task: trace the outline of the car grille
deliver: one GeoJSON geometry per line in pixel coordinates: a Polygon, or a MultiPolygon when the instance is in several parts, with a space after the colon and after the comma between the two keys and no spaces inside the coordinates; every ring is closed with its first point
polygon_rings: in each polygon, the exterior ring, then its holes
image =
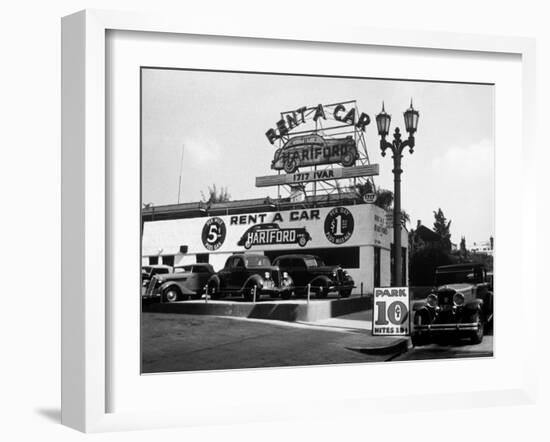
{"type": "Polygon", "coordinates": [[[438,294],[438,302],[440,306],[448,306],[453,304],[453,298],[454,292],[448,291],[444,291],[439,293],[438,294]]]}
{"type": "Polygon", "coordinates": [[[281,279],[280,272],[278,271],[271,271],[271,276],[276,287],[278,287],[280,284],[281,279]]]}
{"type": "Polygon", "coordinates": [[[146,291],[146,296],[151,296],[154,294],[154,290],[157,284],[158,280],[154,275],[151,279],[146,291]]]}
{"type": "Polygon", "coordinates": [[[337,273],[336,278],[338,282],[343,282],[345,278],[344,277],[344,273],[343,269],[339,268],[337,271],[337,273]]]}

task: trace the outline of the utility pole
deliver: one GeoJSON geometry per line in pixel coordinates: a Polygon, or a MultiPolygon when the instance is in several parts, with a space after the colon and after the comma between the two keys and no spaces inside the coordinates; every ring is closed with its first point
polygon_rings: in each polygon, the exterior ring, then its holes
{"type": "Polygon", "coordinates": [[[184,146],[184,144],[182,144],[182,145],[181,157],[180,166],[179,178],[178,191],[178,197],[177,201],[179,205],[180,204],[181,186],[182,175],[183,167],[184,146]]]}

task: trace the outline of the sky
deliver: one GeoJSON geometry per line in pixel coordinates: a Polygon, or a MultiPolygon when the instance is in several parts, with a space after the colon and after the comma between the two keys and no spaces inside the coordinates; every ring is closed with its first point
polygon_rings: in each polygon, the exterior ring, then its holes
{"type": "Polygon", "coordinates": [[[458,244],[464,235],[468,246],[487,239],[494,234],[494,85],[460,84],[373,79],[353,79],[326,77],[152,69],[142,69],[142,202],[157,205],[177,203],[180,169],[182,165],[180,202],[199,201],[210,185],[226,186],[233,200],[277,195],[277,188],[255,188],[255,177],[274,174],[270,167],[275,149],[266,138],[265,131],[275,126],[281,112],[324,104],[356,100],[359,112],[366,112],[373,121],[364,131],[370,162],[379,164],[381,174],[375,178],[376,185],[394,191],[391,153],[381,157],[375,119],[384,101],[386,111],[393,116],[390,135],[397,125],[405,135],[403,115],[412,98],[414,106],[420,113],[415,150],[412,155],[406,151],[402,160],[402,207],[410,216],[413,229],[418,219],[429,228],[433,227],[433,212],[440,207],[451,221],[451,240],[458,244]]]}

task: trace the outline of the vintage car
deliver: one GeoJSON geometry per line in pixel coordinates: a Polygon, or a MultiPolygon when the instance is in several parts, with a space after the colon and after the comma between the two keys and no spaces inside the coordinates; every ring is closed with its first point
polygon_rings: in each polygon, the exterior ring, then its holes
{"type": "Polygon", "coordinates": [[[164,302],[175,302],[179,300],[199,297],[203,294],[207,283],[211,276],[215,273],[212,265],[205,263],[198,263],[180,266],[175,266],[172,273],[158,274],[153,277],[148,285],[143,298],[159,298],[164,302]]]}
{"type": "Polygon", "coordinates": [[[327,266],[318,256],[303,254],[290,254],[288,255],[281,255],[274,260],[274,265],[278,266],[282,272],[288,273],[292,279],[297,293],[302,295],[306,293],[308,284],[310,285],[310,290],[315,293],[318,298],[325,298],[329,293],[334,292],[338,293],[342,297],[349,297],[354,287],[354,282],[351,276],[339,266],[327,266]]]}
{"type": "Polygon", "coordinates": [[[425,300],[413,303],[414,316],[412,334],[413,345],[423,345],[435,339],[456,338],[468,338],[474,344],[480,343],[488,326],[492,325],[493,313],[493,293],[492,281],[488,277],[488,273],[482,264],[467,263],[436,267],[435,273],[435,287],[425,300]]]}
{"type": "Polygon", "coordinates": [[[233,255],[228,258],[223,269],[216,274],[212,276],[208,282],[208,294],[213,299],[217,299],[224,296],[238,294],[243,296],[246,301],[252,301],[255,293],[257,300],[261,295],[280,296],[284,299],[288,299],[291,295],[293,290],[293,284],[292,280],[288,274],[283,274],[278,267],[272,266],[268,257],[261,254],[238,253],[233,255]]]}
{"type": "Polygon", "coordinates": [[[142,286],[147,287],[152,277],[157,274],[164,274],[172,272],[173,270],[172,266],[159,264],[161,265],[142,265],[142,286]]]}
{"type": "Polygon", "coordinates": [[[344,138],[325,138],[316,134],[311,134],[307,135],[293,137],[284,144],[282,148],[276,150],[271,166],[275,170],[283,170],[287,173],[294,173],[299,167],[308,166],[339,163],[346,167],[353,166],[359,157],[355,141],[350,135],[344,138]]]}
{"type": "Polygon", "coordinates": [[[236,245],[243,246],[248,250],[254,245],[294,244],[304,247],[311,238],[305,227],[299,228],[281,228],[277,223],[266,223],[262,224],[258,224],[251,227],[244,233],[236,245]]]}

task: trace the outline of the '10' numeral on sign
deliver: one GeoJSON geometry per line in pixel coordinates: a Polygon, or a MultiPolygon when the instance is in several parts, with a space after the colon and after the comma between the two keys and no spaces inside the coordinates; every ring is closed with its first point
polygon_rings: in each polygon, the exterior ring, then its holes
{"type": "Polygon", "coordinates": [[[403,302],[399,301],[394,301],[387,305],[386,301],[378,301],[376,302],[378,313],[376,321],[376,325],[388,325],[391,321],[391,324],[395,325],[399,325],[404,324],[408,317],[408,308],[403,302]]]}

